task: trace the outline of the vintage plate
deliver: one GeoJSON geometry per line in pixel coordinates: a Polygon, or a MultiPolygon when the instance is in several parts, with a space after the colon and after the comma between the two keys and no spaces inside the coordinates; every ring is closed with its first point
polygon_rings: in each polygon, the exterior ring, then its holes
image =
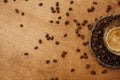
{"type": "MultiPolygon", "coordinates": [[[[93,50],[93,49],[91,45],[92,45],[92,36],[95,29],[98,23],[102,20],[106,18],[118,16],[120,16],[120,14],[113,14],[111,15],[110,15],[99,18],[93,26],[92,31],[91,29],[91,34],[89,42],[90,49],[93,54],[102,65],[107,67],[116,68],[120,68],[120,65],[111,65],[104,62],[99,58],[102,56],[97,56],[97,54],[98,54],[102,54],[97,52],[97,53],[93,50]]],[[[110,51],[112,55],[117,56],[120,60],[120,56],[116,55],[110,51]]],[[[107,49],[109,51],[105,43],[104,44],[104,45],[107,49]]],[[[105,33],[106,32],[102,33],[104,36],[105,33]]],[[[103,37],[102,40],[104,41],[103,37]]],[[[97,44],[96,48],[98,46],[97,44]]],[[[110,23],[112,23],[111,21],[110,23]]],[[[107,55],[106,57],[108,57],[107,55]]],[[[120,19],[119,18],[119,20],[120,20],[120,19]]],[[[107,54],[108,54],[108,53],[107,52],[107,54]]],[[[110,58],[111,58],[111,57],[110,56],[110,58]]],[[[117,62],[117,61],[116,60],[116,62],[117,62]]]]}

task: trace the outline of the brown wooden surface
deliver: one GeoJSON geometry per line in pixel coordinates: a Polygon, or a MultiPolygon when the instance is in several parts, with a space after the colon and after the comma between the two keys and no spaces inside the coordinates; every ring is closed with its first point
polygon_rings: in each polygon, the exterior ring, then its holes
{"type": "Polygon", "coordinates": [[[90,32],[86,26],[82,28],[81,33],[85,35],[85,40],[82,40],[78,37],[77,37],[75,33],[76,25],[72,20],[77,19],[80,23],[85,19],[87,19],[89,23],[94,23],[94,19],[103,16],[110,14],[116,13],[120,13],[120,6],[116,5],[118,0],[97,0],[95,1],[99,3],[96,5],[92,4],[93,0],[74,0],[74,4],[70,4],[70,0],[28,0],[29,1],[21,0],[16,0],[15,2],[12,0],[8,0],[8,2],[4,4],[3,0],[0,0],[0,80],[49,80],[54,77],[58,77],[59,79],[60,80],[119,80],[120,78],[120,70],[118,69],[112,69],[100,66],[98,62],[90,51],[89,46],[84,46],[81,44],[85,41],[88,41],[90,36],[90,32]],[[55,13],[51,13],[50,7],[55,5],[56,1],[60,2],[60,12],[59,14],[55,13]],[[60,20],[60,24],[54,24],[56,23],[51,24],[50,25],[49,20],[57,20],[57,16],[62,16],[62,19],[60,20]],[[50,33],[49,34],[54,36],[56,38],[52,41],[47,41],[45,37],[46,33],[50,33]],[[88,54],[89,58],[87,59],[80,59],[80,55],[81,55],[85,52],[88,54]],[[91,13],[86,12],[88,7],[89,9],[92,5],[93,6],[95,7],[95,11],[91,13]],[[106,13],[106,9],[108,4],[112,6],[112,10],[108,13],[106,13]],[[60,56],[63,51],[67,51],[68,53],[64,59],[60,56]],[[91,75],[90,73],[91,69],[96,71],[96,75],[91,75]],[[64,23],[66,20],[70,20],[70,24],[66,26],[64,23]],[[92,66],[88,69],[85,68],[85,65],[89,63],[92,66]],[[106,74],[101,74],[101,71],[105,69],[108,71],[106,74]],[[58,62],[53,64],[52,60],[57,58],[58,62]],[[69,18],[64,14],[68,11],[70,14],[69,18]],[[38,39],[42,39],[42,44],[38,44],[38,39]],[[69,12],[68,10],[69,6],[73,8],[73,10],[69,12]],[[81,51],[79,53],[75,50],[80,47],[81,51]],[[49,60],[52,61],[48,64],[46,64],[45,60],[49,60]],[[38,6],[39,2],[43,2],[43,6],[38,6]],[[63,36],[66,32],[69,36],[65,38],[63,36]],[[55,45],[55,41],[59,41],[60,43],[59,45],[55,45]],[[30,54],[27,56],[23,55],[26,51],[30,54]],[[75,68],[75,72],[70,72],[71,68],[75,68]],[[19,9],[19,13],[15,13],[15,9],[19,9]],[[23,12],[26,14],[23,16],[21,16],[21,12],[23,12]],[[39,46],[37,50],[34,49],[35,46],[39,46]],[[20,24],[24,25],[21,29],[20,24]]]}

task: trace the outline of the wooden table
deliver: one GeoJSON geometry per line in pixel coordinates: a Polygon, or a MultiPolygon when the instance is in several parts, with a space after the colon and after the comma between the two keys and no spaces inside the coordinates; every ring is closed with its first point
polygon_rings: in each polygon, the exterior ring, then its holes
{"type": "Polygon", "coordinates": [[[87,25],[95,23],[95,19],[109,14],[120,13],[120,7],[117,2],[119,0],[74,0],[74,3],[70,2],[70,0],[17,0],[8,0],[8,2],[4,1],[5,0],[0,0],[0,80],[55,80],[59,80],[113,80],[119,80],[120,78],[120,70],[118,69],[113,69],[105,67],[102,66],[98,64],[98,62],[95,57],[91,52],[89,46],[84,46],[83,43],[84,42],[88,41],[90,37],[90,30],[88,30],[87,25]],[[87,20],[89,22],[84,26],[81,25],[82,28],[79,33],[85,35],[85,39],[83,40],[79,37],[76,35],[75,30],[77,27],[75,22],[75,18],[78,21],[77,25],[82,24],[83,20],[87,20]],[[79,59],[82,54],[87,53],[88,57],[87,59],[79,59]],[[106,13],[107,6],[109,5],[112,7],[110,11],[106,13]],[[96,9],[92,11],[94,12],[88,12],[88,8],[90,8],[93,7],[96,9]],[[91,67],[88,69],[86,69],[85,65],[90,63],[91,67]],[[94,75],[92,75],[91,72],[93,70],[97,73],[94,75]],[[107,73],[103,74],[102,73],[103,70],[107,70],[107,73]],[[98,3],[97,4],[93,4],[94,1],[98,3]],[[57,1],[60,3],[56,5],[57,1]],[[56,10],[56,6],[58,6],[57,9],[57,13],[56,10]],[[66,55],[62,54],[65,53],[66,51],[66,55]],[[49,34],[49,36],[46,35],[49,34]]]}

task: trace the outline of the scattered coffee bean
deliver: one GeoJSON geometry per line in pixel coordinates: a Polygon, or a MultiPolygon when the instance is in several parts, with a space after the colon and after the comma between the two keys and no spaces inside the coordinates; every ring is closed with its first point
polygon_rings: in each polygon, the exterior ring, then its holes
{"type": "Polygon", "coordinates": [[[16,11],[14,12],[19,13],[19,10],[17,9],[14,10],[16,11]]]}
{"type": "Polygon", "coordinates": [[[93,70],[91,70],[91,74],[94,75],[97,73],[93,70]]]}
{"type": "Polygon", "coordinates": [[[20,27],[23,27],[23,24],[20,24],[20,27]]]}
{"type": "Polygon", "coordinates": [[[95,8],[93,5],[91,8],[91,12],[92,12],[96,9],[95,8]]]}
{"type": "Polygon", "coordinates": [[[52,11],[55,10],[54,7],[50,7],[50,8],[52,11]]]}
{"type": "Polygon", "coordinates": [[[81,34],[78,33],[77,36],[80,37],[81,37],[81,34]]]}
{"type": "Polygon", "coordinates": [[[103,74],[107,73],[107,70],[103,70],[101,73],[103,74]]]}
{"type": "Polygon", "coordinates": [[[85,26],[85,23],[82,23],[82,26],[85,26]]]}
{"type": "Polygon", "coordinates": [[[53,62],[56,63],[57,63],[57,59],[53,59],[53,62]]]}
{"type": "Polygon", "coordinates": [[[99,18],[95,18],[95,21],[99,20],[97,19],[99,18]]]}
{"type": "Polygon", "coordinates": [[[56,2],[56,6],[59,6],[59,2],[56,2]]]}
{"type": "Polygon", "coordinates": [[[34,48],[35,50],[38,49],[38,46],[35,46],[34,48]]]}
{"type": "Polygon", "coordinates": [[[61,43],[59,41],[55,41],[55,44],[58,45],[61,43]]]}
{"type": "Polygon", "coordinates": [[[87,69],[91,67],[91,65],[90,64],[86,64],[85,67],[87,69]]]}
{"type": "Polygon", "coordinates": [[[40,38],[38,41],[39,44],[42,44],[42,40],[40,38]]]}
{"type": "Polygon", "coordinates": [[[50,39],[53,40],[54,40],[54,36],[51,36],[50,39]]]}
{"type": "Polygon", "coordinates": [[[66,12],[66,16],[69,16],[69,12],[66,12]]]}
{"type": "Polygon", "coordinates": [[[73,68],[69,71],[74,72],[76,70],[73,68]]]}
{"type": "Polygon", "coordinates": [[[7,3],[9,1],[7,0],[3,0],[4,3],[7,3]]]}
{"type": "Polygon", "coordinates": [[[57,25],[58,24],[61,23],[59,21],[55,21],[57,25]]]}
{"type": "Polygon", "coordinates": [[[84,44],[82,45],[86,46],[90,43],[87,41],[82,43],[84,44]]]}
{"type": "Polygon", "coordinates": [[[87,56],[87,53],[83,53],[84,56],[87,56]]]}
{"type": "Polygon", "coordinates": [[[39,6],[43,6],[43,3],[39,3],[39,6]]]}
{"type": "Polygon", "coordinates": [[[97,5],[97,2],[93,2],[93,4],[97,5]]]}
{"type": "Polygon", "coordinates": [[[59,11],[61,9],[58,7],[56,7],[56,10],[59,11]]]}
{"type": "Polygon", "coordinates": [[[92,25],[90,24],[87,25],[88,30],[92,30],[92,25]]]}
{"type": "Polygon", "coordinates": [[[59,21],[62,17],[60,16],[58,17],[59,21]]]}
{"type": "Polygon", "coordinates": [[[52,23],[55,21],[51,20],[48,22],[52,23]]]}
{"type": "Polygon", "coordinates": [[[74,22],[77,23],[77,21],[78,20],[74,19],[74,22]]]}
{"type": "Polygon", "coordinates": [[[65,21],[65,25],[68,25],[69,23],[69,21],[65,21]]]}
{"type": "Polygon", "coordinates": [[[63,54],[67,55],[67,52],[65,51],[63,51],[63,54]]]}
{"type": "Polygon", "coordinates": [[[91,12],[91,9],[89,8],[86,10],[89,12],[91,12]]]}
{"type": "Polygon", "coordinates": [[[48,32],[45,36],[46,38],[50,36],[49,35],[48,32]]]}
{"type": "Polygon", "coordinates": [[[70,7],[69,10],[70,11],[74,10],[70,7]]]}
{"type": "Polygon", "coordinates": [[[106,11],[107,13],[111,11],[112,9],[111,5],[108,5],[106,11]]]}
{"type": "Polygon", "coordinates": [[[75,2],[72,0],[70,2],[70,4],[73,4],[75,2]]]}
{"type": "Polygon", "coordinates": [[[21,15],[24,16],[25,14],[26,13],[22,12],[21,15]]]}
{"type": "Polygon", "coordinates": [[[88,23],[88,20],[83,20],[83,23],[86,23],[84,24],[88,23]]]}
{"type": "Polygon", "coordinates": [[[83,59],[85,57],[82,55],[81,54],[80,59],[83,59]]]}
{"type": "Polygon", "coordinates": [[[80,23],[76,23],[76,24],[79,28],[80,24],[80,23]]]}
{"type": "Polygon", "coordinates": [[[79,47],[78,49],[76,49],[77,52],[81,52],[80,51],[79,47]]]}
{"type": "Polygon", "coordinates": [[[64,37],[67,37],[69,35],[65,34],[64,33],[64,37]]]}
{"type": "Polygon", "coordinates": [[[46,64],[49,64],[50,62],[50,60],[46,60],[46,64]]]}
{"type": "Polygon", "coordinates": [[[30,54],[27,52],[24,53],[25,57],[26,56],[30,54]]]}

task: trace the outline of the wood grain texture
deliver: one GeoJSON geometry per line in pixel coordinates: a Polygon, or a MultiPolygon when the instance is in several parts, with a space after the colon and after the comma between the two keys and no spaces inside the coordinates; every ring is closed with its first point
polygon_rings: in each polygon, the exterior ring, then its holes
{"type": "Polygon", "coordinates": [[[120,70],[118,69],[113,69],[104,67],[99,65],[98,62],[91,52],[89,48],[89,46],[84,46],[81,44],[85,41],[88,41],[90,36],[90,32],[86,26],[82,28],[81,33],[85,35],[85,40],[82,40],[78,37],[77,37],[75,33],[76,25],[72,20],[77,19],[81,24],[83,20],[87,19],[90,24],[94,23],[95,18],[99,18],[100,16],[104,16],[109,14],[120,13],[120,6],[116,5],[118,0],[97,0],[95,1],[99,4],[93,6],[92,2],[96,0],[74,0],[74,4],[70,4],[70,0],[28,0],[29,1],[21,0],[15,0],[17,1],[10,0],[6,3],[3,2],[3,0],[0,0],[0,80],[49,80],[52,78],[57,77],[61,80],[119,80],[120,78],[120,70]],[[55,5],[56,1],[60,2],[60,12],[59,14],[55,13],[51,13],[50,7],[55,5]],[[62,19],[60,20],[60,24],[53,23],[53,24],[49,23],[50,19],[56,21],[58,16],[62,16],[62,19]],[[55,39],[51,41],[47,41],[45,37],[46,33],[48,33],[53,36],[54,36],[55,39]],[[80,59],[80,55],[81,55],[85,52],[88,54],[89,58],[87,59],[80,59]],[[95,11],[90,13],[86,12],[88,11],[86,10],[92,6],[96,7],[95,8],[95,11]],[[108,4],[112,6],[112,10],[108,13],[106,13],[106,9],[108,4]],[[64,59],[60,56],[63,51],[67,51],[68,53],[64,59]],[[94,70],[96,71],[96,75],[91,75],[89,71],[94,70]],[[92,66],[88,69],[85,68],[85,65],[89,63],[92,66]],[[101,74],[101,71],[105,69],[108,71],[106,74],[101,74]],[[38,39],[42,39],[42,44],[38,44],[38,39]],[[69,20],[69,25],[64,24],[66,20],[69,20]],[[60,43],[59,45],[55,45],[55,41],[59,41],[60,43]],[[81,52],[76,52],[76,48],[80,48],[81,52]],[[24,55],[25,51],[29,53],[28,57],[24,55]],[[74,8],[73,9],[72,11],[68,11],[69,6],[70,7],[74,8]],[[66,16],[66,12],[67,12],[71,13],[69,17],[66,16]],[[15,9],[19,9],[19,13],[15,13],[15,9]],[[53,59],[57,59],[57,63],[52,62],[53,59]],[[46,60],[50,60],[50,64],[46,64],[46,60]],[[63,36],[66,32],[68,35],[67,37],[63,37],[63,36]],[[73,72],[69,71],[73,68],[76,70],[73,72]],[[44,4],[41,6],[37,5],[42,2],[44,4]],[[24,16],[20,16],[23,11],[25,14],[24,16]],[[39,46],[37,50],[34,49],[35,46],[39,46]],[[20,27],[20,24],[23,24],[23,27],[20,27]]]}

